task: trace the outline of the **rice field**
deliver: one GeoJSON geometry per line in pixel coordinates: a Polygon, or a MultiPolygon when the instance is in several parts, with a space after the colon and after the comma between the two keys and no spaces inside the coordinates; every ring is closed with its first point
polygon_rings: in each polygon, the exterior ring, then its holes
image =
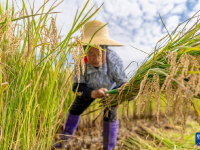
{"type": "MultiPolygon", "coordinates": [[[[90,9],[87,13],[86,8],[90,0],[88,0],[84,8],[77,11],[68,34],[62,38],[57,29],[55,15],[59,15],[53,10],[63,2],[56,2],[49,8],[47,12],[44,11],[47,1],[37,10],[29,12],[33,7],[25,4],[23,0],[23,4],[20,11],[16,12],[15,9],[16,5],[13,2],[13,7],[9,8],[7,0],[4,7],[0,2],[0,49],[1,47],[0,56],[0,124],[0,150],[28,150],[37,149],[41,150],[52,149],[55,143],[59,138],[59,134],[62,132],[69,108],[76,95],[72,92],[73,76],[74,71],[81,62],[83,57],[78,55],[77,49],[70,45],[71,41],[78,41],[81,37],[73,37],[74,33],[82,29],[82,26],[96,14],[101,7],[96,10],[90,9]],[[75,63],[69,61],[70,55],[74,55],[75,63]]],[[[144,78],[149,69],[155,72],[146,77],[153,79],[150,81],[157,81],[159,76],[154,76],[156,69],[151,67],[152,63],[148,62],[164,62],[155,64],[160,68],[169,69],[171,64],[164,61],[164,57],[160,57],[163,47],[158,48],[156,57],[150,56],[141,66],[141,68],[130,79],[138,82],[131,82],[136,88],[129,91],[125,90],[125,97],[118,98],[120,104],[118,107],[118,118],[120,122],[117,145],[115,148],[120,150],[127,149],[199,149],[195,144],[194,134],[198,132],[199,126],[198,121],[200,104],[198,101],[199,96],[198,87],[190,86],[196,80],[199,73],[199,59],[192,61],[188,59],[190,71],[183,72],[193,79],[191,84],[183,84],[191,89],[196,99],[192,98],[192,107],[189,107],[191,100],[184,99],[184,94],[180,95],[187,103],[184,105],[178,102],[175,109],[182,106],[180,110],[188,108],[188,114],[180,117],[175,116],[176,121],[174,121],[173,109],[169,109],[175,101],[170,103],[166,93],[172,91],[174,92],[184,90],[183,88],[176,89],[177,82],[173,82],[173,86],[166,86],[165,92],[159,93],[159,102],[154,91],[147,89],[150,85],[141,90],[140,84],[144,78]],[[146,101],[146,95],[142,94],[146,90],[151,92],[151,101],[146,101]],[[135,96],[141,91],[141,96],[133,101],[129,101],[129,98],[135,96]],[[124,98],[124,103],[120,101],[124,98]],[[144,101],[147,105],[143,105],[144,101]]],[[[102,149],[102,113],[103,107],[108,107],[113,104],[116,104],[116,100],[110,101],[120,94],[112,95],[105,102],[105,99],[97,100],[86,110],[82,116],[77,131],[71,141],[68,149],[75,150],[82,150],[86,149],[95,150],[102,149]]],[[[178,60],[183,56],[183,49],[187,51],[185,57],[190,58],[189,54],[194,57],[199,57],[199,25],[197,22],[194,27],[187,34],[180,36],[181,41],[174,37],[173,40],[168,35],[165,42],[168,46],[163,48],[172,51],[178,49],[178,56],[171,55],[171,59],[178,60]]],[[[166,78],[161,73],[159,77],[164,84],[166,78]]],[[[176,73],[180,74],[182,73],[179,69],[176,73]]],[[[172,34],[176,37],[177,31],[172,34]]],[[[166,81],[175,80],[171,78],[166,81]]],[[[179,81],[183,79],[174,78],[179,81]]],[[[126,86],[127,89],[132,86],[126,86]]],[[[184,69],[184,66],[179,67],[184,69]]]]}

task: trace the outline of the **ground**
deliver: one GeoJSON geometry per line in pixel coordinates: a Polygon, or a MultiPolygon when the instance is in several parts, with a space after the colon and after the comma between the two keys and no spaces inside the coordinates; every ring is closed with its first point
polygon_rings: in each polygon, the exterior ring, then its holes
{"type": "MultiPolygon", "coordinates": [[[[114,150],[133,149],[191,149],[200,149],[198,146],[195,146],[195,133],[197,132],[199,126],[197,122],[195,121],[193,117],[188,117],[186,131],[184,135],[184,140],[181,139],[181,127],[178,121],[178,125],[169,124],[167,120],[163,115],[160,120],[160,126],[158,125],[156,117],[147,117],[140,119],[137,118],[129,120],[124,119],[120,119],[119,131],[118,132],[117,144],[114,150]]],[[[75,134],[69,144],[67,150],[102,150],[103,148],[102,128],[101,123],[96,123],[92,125],[79,126],[75,134]]],[[[59,132],[63,131],[61,127],[59,132]]],[[[63,148],[59,150],[65,150],[63,148]]]]}

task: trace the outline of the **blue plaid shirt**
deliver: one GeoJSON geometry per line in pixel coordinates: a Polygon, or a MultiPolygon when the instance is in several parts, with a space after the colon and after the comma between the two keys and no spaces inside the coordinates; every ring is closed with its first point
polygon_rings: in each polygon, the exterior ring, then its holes
{"type": "MultiPolygon", "coordinates": [[[[102,88],[106,88],[109,90],[120,87],[127,79],[127,76],[126,76],[123,64],[123,62],[119,56],[118,57],[117,53],[111,50],[107,49],[106,54],[106,61],[102,66],[97,69],[88,63],[86,65],[86,69],[84,75],[81,75],[80,78],[80,82],[78,92],[81,93],[80,97],[91,98],[91,92],[92,90],[96,90],[102,88]]],[[[76,76],[74,76],[74,83],[73,90],[75,91],[78,84],[78,81],[76,76]]]]}

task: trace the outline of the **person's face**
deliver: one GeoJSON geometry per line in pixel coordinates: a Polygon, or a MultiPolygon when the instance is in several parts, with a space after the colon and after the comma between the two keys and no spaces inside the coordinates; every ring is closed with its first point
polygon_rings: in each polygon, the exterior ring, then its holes
{"type": "MultiPolygon", "coordinates": [[[[99,54],[99,49],[92,47],[91,46],[88,50],[87,55],[89,65],[90,64],[94,67],[100,67],[99,54]]],[[[105,62],[106,60],[106,51],[102,50],[102,66],[105,62]]]]}

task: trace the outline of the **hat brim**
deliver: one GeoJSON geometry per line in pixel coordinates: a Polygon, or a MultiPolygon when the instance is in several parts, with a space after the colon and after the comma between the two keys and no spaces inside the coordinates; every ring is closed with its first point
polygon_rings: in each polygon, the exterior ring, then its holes
{"type": "MultiPolygon", "coordinates": [[[[96,38],[94,37],[91,42],[90,44],[93,45],[98,44],[98,45],[113,46],[124,46],[124,45],[116,41],[109,38],[99,38],[101,37],[96,38]]],[[[90,38],[83,38],[82,41],[82,45],[85,46],[88,44],[89,44],[90,38]]]]}

